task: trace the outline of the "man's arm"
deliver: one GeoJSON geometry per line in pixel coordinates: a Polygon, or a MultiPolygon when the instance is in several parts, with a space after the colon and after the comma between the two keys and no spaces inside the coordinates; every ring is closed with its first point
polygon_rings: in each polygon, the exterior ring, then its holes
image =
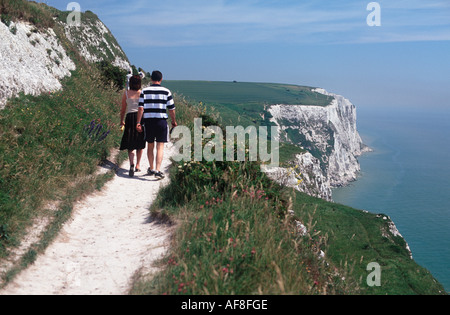
{"type": "Polygon", "coordinates": [[[173,128],[177,126],[178,125],[176,121],[176,118],[175,109],[171,109],[173,110],[169,110],[169,114],[171,119],[172,125],[173,128]]]}

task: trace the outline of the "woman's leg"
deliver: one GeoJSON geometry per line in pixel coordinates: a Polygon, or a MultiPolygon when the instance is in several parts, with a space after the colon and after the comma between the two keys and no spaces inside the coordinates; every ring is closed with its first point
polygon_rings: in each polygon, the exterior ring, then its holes
{"type": "Polygon", "coordinates": [[[137,152],[136,156],[137,156],[136,170],[141,170],[140,166],[143,153],[143,151],[144,150],[141,149],[137,150],[137,152]]]}
{"type": "Polygon", "coordinates": [[[129,160],[130,163],[129,176],[132,177],[134,176],[134,159],[135,155],[134,150],[128,150],[129,160]]]}
{"type": "Polygon", "coordinates": [[[135,154],[134,150],[128,150],[129,161],[130,163],[130,167],[133,166],[134,166],[134,162],[135,154]]]}

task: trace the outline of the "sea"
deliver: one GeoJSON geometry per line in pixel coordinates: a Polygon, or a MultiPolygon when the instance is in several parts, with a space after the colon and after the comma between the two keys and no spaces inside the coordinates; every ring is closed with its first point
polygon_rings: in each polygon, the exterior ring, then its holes
{"type": "Polygon", "coordinates": [[[450,293],[450,108],[408,108],[397,106],[387,106],[381,107],[373,106],[357,107],[358,118],[357,123],[359,132],[363,140],[373,151],[360,157],[361,171],[359,178],[348,186],[333,190],[333,200],[338,203],[375,213],[383,213],[391,218],[410,247],[414,260],[429,271],[444,287],[450,293]]]}

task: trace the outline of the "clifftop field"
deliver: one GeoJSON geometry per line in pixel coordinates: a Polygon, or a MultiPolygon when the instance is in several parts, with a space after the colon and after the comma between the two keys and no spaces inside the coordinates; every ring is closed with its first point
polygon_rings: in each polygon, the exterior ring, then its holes
{"type": "Polygon", "coordinates": [[[169,80],[162,83],[174,92],[183,95],[190,101],[201,102],[208,107],[214,107],[220,114],[219,121],[225,126],[229,124],[236,126],[241,125],[245,127],[249,125],[269,125],[267,116],[261,117],[265,112],[265,106],[277,104],[327,106],[333,98],[313,91],[313,88],[301,86],[284,84],[268,83],[232,82],[206,81],[179,81],[169,80]]]}

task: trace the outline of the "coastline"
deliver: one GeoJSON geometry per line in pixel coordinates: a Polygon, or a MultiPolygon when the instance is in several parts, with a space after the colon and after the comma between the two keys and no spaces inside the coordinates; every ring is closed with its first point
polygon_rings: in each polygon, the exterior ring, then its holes
{"type": "Polygon", "coordinates": [[[401,108],[394,107],[390,109],[373,107],[360,110],[358,122],[364,142],[372,148],[372,152],[363,154],[360,158],[361,172],[356,181],[347,186],[333,189],[333,201],[375,213],[386,213],[395,223],[399,231],[409,246],[415,261],[430,271],[449,293],[450,285],[450,276],[448,270],[450,255],[448,251],[450,240],[449,198],[442,189],[450,182],[445,175],[450,172],[450,168],[445,158],[449,150],[439,144],[445,142],[444,131],[448,126],[445,121],[445,116],[432,111],[411,110],[405,113],[401,108]]]}

